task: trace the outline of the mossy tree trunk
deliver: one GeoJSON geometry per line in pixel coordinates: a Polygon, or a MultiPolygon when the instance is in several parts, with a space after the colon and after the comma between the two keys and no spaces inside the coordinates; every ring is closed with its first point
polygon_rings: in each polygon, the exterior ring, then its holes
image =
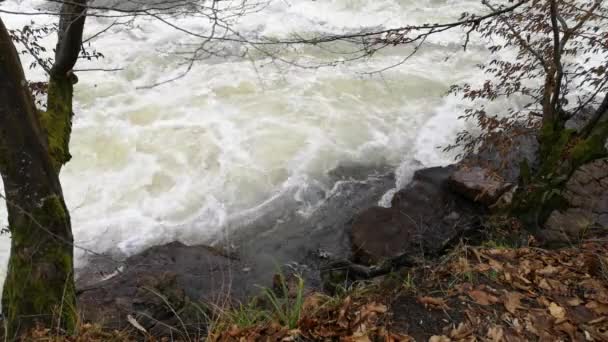
{"type": "Polygon", "coordinates": [[[2,300],[2,308],[7,326],[7,333],[10,339],[38,322],[59,325],[68,329],[73,328],[75,321],[75,299],[74,292],[72,235],[69,215],[64,202],[57,171],[53,164],[46,139],[42,129],[32,97],[26,85],[25,77],[16,51],[3,23],[0,21],[0,106],[0,169],[4,183],[11,235],[11,251],[2,300]]]}
{"type": "Polygon", "coordinates": [[[77,315],[73,268],[73,238],[69,213],[64,201],[59,178],[59,170],[70,159],[69,142],[71,131],[73,85],[76,79],[72,72],[81,48],[83,27],[86,14],[86,1],[77,0],[63,5],[59,28],[59,36],[54,64],[50,72],[47,107],[47,112],[40,112],[36,108],[16,50],[6,28],[0,18],[0,108],[0,171],[4,184],[11,237],[11,250],[2,299],[2,308],[7,336],[11,340],[38,324],[71,332],[75,327],[77,315]]]}
{"type": "Polygon", "coordinates": [[[41,124],[47,137],[50,153],[55,167],[58,173],[63,165],[67,163],[71,158],[69,150],[69,143],[71,135],[73,111],[72,107],[73,101],[73,86],[78,80],[73,71],[82,47],[83,33],[86,16],[86,0],[75,0],[68,3],[63,3],[58,32],[58,39],[55,51],[55,60],[50,72],[48,86],[47,111],[39,113],[41,124]]]}
{"type": "Polygon", "coordinates": [[[608,137],[608,95],[606,95],[602,103],[582,129],[577,130],[565,127],[568,116],[560,115],[553,119],[544,121],[539,135],[540,149],[540,164],[537,171],[530,173],[526,164],[522,165],[522,177],[520,186],[514,198],[511,210],[513,214],[521,218],[524,224],[534,230],[542,229],[544,223],[553,210],[565,208],[568,204],[562,196],[562,190],[572,174],[582,165],[597,159],[608,156],[606,145],[608,137]]]}

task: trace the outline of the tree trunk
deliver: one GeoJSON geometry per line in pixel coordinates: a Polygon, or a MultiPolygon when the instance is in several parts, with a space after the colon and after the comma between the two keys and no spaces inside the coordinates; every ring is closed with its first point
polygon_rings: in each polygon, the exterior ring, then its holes
{"type": "Polygon", "coordinates": [[[69,144],[71,133],[73,112],[72,110],[73,86],[78,80],[72,70],[76,63],[82,47],[83,32],[86,18],[86,0],[75,0],[62,5],[58,34],[58,39],[55,51],[55,60],[50,71],[50,77],[48,86],[47,111],[40,113],[40,120],[47,137],[49,149],[54,166],[58,174],[63,165],[67,163],[71,158],[69,150],[69,144]]]}
{"type": "MultiPolygon", "coordinates": [[[[552,120],[544,123],[540,133],[540,167],[531,177],[522,177],[520,186],[514,197],[511,209],[512,214],[520,218],[526,226],[535,231],[542,229],[545,222],[553,210],[566,208],[568,204],[562,196],[562,190],[573,173],[581,166],[594,160],[608,156],[608,152],[605,145],[608,138],[608,120],[602,120],[598,118],[606,118],[608,106],[601,106],[590,122],[591,128],[585,128],[580,132],[565,127],[565,123],[552,120]]],[[[529,172],[522,170],[521,175],[531,174],[529,172]]],[[[525,170],[527,165],[522,165],[525,170]]],[[[608,102],[607,94],[605,102],[608,102]]]]}
{"type": "Polygon", "coordinates": [[[17,52],[3,23],[0,18],[0,171],[4,183],[11,236],[11,251],[2,300],[2,309],[9,339],[15,338],[38,322],[48,326],[59,327],[69,331],[73,329],[76,321],[73,267],[73,241],[69,214],[64,201],[55,160],[51,157],[49,144],[29,90],[17,52]]]}

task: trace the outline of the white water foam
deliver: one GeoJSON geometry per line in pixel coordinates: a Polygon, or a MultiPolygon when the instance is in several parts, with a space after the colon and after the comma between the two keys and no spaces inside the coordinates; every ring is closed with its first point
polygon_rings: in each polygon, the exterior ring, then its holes
{"type": "MultiPolygon", "coordinates": [[[[179,74],[179,60],[171,52],[193,39],[153,19],[140,19],[133,30],[116,29],[94,41],[95,47],[107,57],[97,62],[83,63],[77,67],[125,68],[117,73],[81,72],[76,90],[75,120],[71,146],[73,159],[62,171],[61,178],[77,244],[99,252],[114,251],[131,254],[152,245],[177,240],[191,244],[209,241],[224,229],[227,223],[253,215],[280,196],[291,196],[298,202],[298,190],[310,185],[326,186],[326,172],[342,162],[391,165],[397,170],[396,187],[404,186],[416,167],[445,164],[451,159],[437,147],[451,142],[456,132],[465,126],[457,118],[458,99],[442,97],[451,84],[471,79],[476,73],[475,64],[483,61],[485,54],[482,47],[473,42],[465,53],[460,47],[461,32],[456,31],[431,39],[427,47],[406,63],[374,76],[362,74],[397,63],[410,50],[393,47],[374,58],[332,68],[304,69],[286,65],[272,66],[259,59],[255,66],[247,59],[211,60],[199,62],[187,76],[177,81],[148,90],[136,89],[179,74]]],[[[260,13],[244,19],[238,26],[239,30],[278,36],[291,32],[341,32],[369,26],[390,26],[455,19],[464,11],[473,11],[481,8],[477,1],[445,0],[326,0],[277,0],[260,13]]],[[[42,16],[31,17],[2,14],[8,28],[19,28],[33,19],[39,22],[51,22],[57,18],[42,16]]],[[[43,0],[15,1],[3,2],[3,9],[30,10],[45,5],[43,0]]],[[[104,28],[111,19],[88,18],[86,32],[90,35],[104,28]]],[[[0,250],[0,264],[4,267],[8,253],[8,237],[4,236],[0,250]]],[[[185,18],[179,24],[200,30],[200,20],[185,18]]],[[[28,70],[28,78],[42,80],[44,75],[38,70],[28,70]]],[[[303,48],[298,53],[312,58],[321,53],[303,48]]],[[[78,265],[85,260],[82,251],[76,250],[78,265]]],[[[5,221],[5,208],[0,208],[0,218],[5,221]]],[[[51,48],[55,36],[44,41],[51,48]]]]}

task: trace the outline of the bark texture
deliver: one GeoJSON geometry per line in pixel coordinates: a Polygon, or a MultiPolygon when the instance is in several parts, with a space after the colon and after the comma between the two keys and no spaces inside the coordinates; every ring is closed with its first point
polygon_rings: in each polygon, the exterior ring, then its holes
{"type": "Polygon", "coordinates": [[[55,50],[55,60],[50,72],[47,102],[47,112],[40,112],[40,120],[48,140],[49,149],[55,169],[58,173],[62,166],[68,162],[71,158],[69,150],[73,113],[72,103],[73,93],[73,86],[77,81],[77,77],[72,71],[77,61],[82,46],[83,32],[86,16],[86,0],[76,0],[68,3],[64,3],[62,7],[58,33],[58,40],[55,50]]]}
{"type": "Polygon", "coordinates": [[[522,177],[519,189],[515,195],[512,207],[512,211],[516,216],[520,217],[525,224],[535,230],[541,229],[546,220],[553,211],[564,209],[567,203],[562,193],[566,184],[574,172],[584,165],[595,160],[608,156],[606,145],[608,137],[608,128],[607,111],[604,106],[600,106],[592,119],[584,129],[580,131],[572,128],[567,128],[565,119],[546,120],[540,132],[540,166],[537,172],[531,172],[525,163],[522,166],[522,177]]]}
{"type": "Polygon", "coordinates": [[[73,268],[73,241],[69,214],[65,204],[58,176],[57,162],[51,157],[49,143],[27,84],[18,55],[5,26],[0,18],[0,171],[4,183],[9,219],[9,227],[11,234],[11,251],[2,300],[2,309],[9,339],[15,339],[22,332],[39,323],[69,330],[73,329],[76,322],[73,268]]]}

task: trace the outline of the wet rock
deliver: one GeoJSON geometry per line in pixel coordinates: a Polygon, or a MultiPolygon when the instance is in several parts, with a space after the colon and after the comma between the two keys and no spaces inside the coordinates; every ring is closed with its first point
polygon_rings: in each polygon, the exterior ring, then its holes
{"type": "Polygon", "coordinates": [[[478,215],[482,213],[481,207],[461,196],[451,191],[448,185],[448,180],[454,171],[454,166],[423,169],[416,172],[411,183],[404,189],[397,192],[392,201],[391,208],[373,207],[359,213],[353,220],[351,231],[351,241],[353,253],[356,261],[365,264],[377,264],[383,260],[407,253],[413,256],[420,256],[439,253],[453,241],[469,230],[473,230],[477,227],[478,215]]]}
{"type": "Polygon", "coordinates": [[[490,169],[477,166],[470,167],[462,166],[457,169],[449,178],[449,184],[451,189],[472,201],[478,202],[487,206],[494,204],[513,184],[504,181],[496,172],[492,172],[490,169]]]}
{"type": "MultiPolygon", "coordinates": [[[[77,284],[79,294],[78,303],[85,320],[100,322],[111,328],[120,329],[129,326],[127,319],[128,315],[134,318],[147,330],[161,333],[169,333],[168,326],[182,330],[181,321],[187,320],[193,327],[200,327],[204,313],[193,303],[217,303],[227,298],[245,298],[251,288],[243,286],[246,272],[242,271],[244,264],[229,257],[212,248],[204,246],[186,246],[177,242],[161,246],[153,247],[133,257],[126,259],[120,272],[106,280],[92,279],[92,272],[87,273],[79,278],[77,284]],[[83,284],[95,284],[84,287],[83,284]]],[[[87,267],[95,267],[94,263],[87,267]]]]}
{"type": "Polygon", "coordinates": [[[567,183],[562,195],[568,204],[568,208],[561,210],[555,210],[546,221],[542,237],[550,243],[570,243],[575,242],[582,238],[608,232],[608,159],[601,159],[582,166],[573,174],[567,183]]]}

